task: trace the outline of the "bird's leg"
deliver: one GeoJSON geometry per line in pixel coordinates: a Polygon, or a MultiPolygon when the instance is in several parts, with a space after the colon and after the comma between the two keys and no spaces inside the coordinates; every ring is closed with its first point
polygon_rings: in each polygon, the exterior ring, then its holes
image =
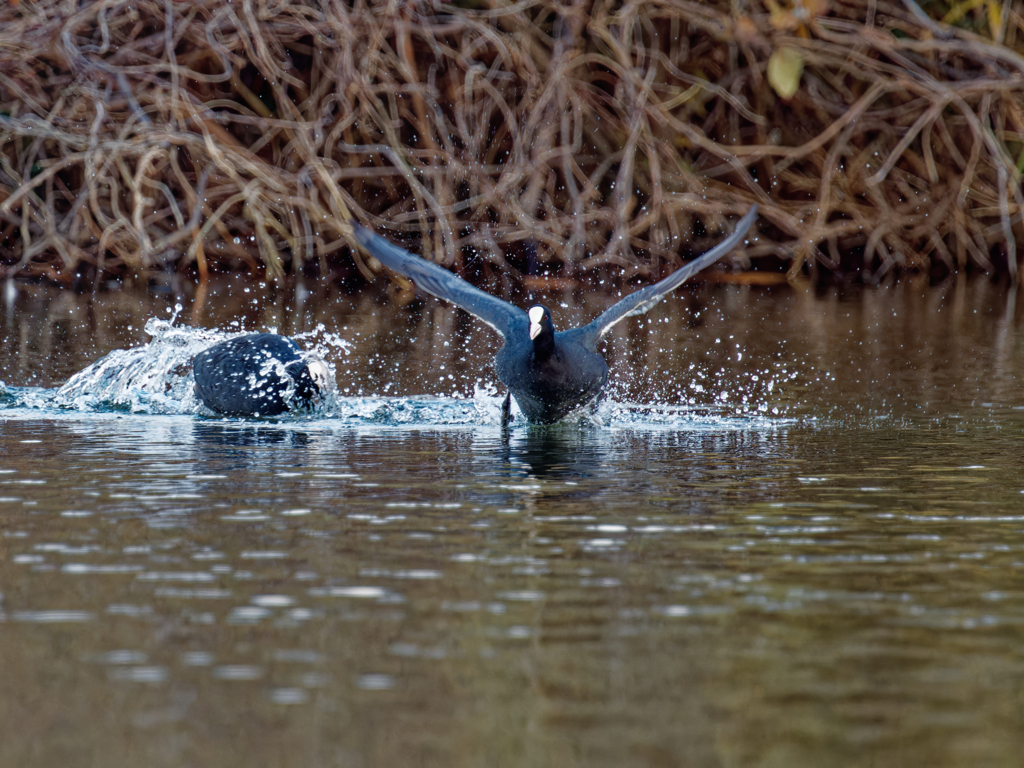
{"type": "Polygon", "coordinates": [[[508,430],[511,419],[511,392],[508,391],[502,407],[501,424],[501,428],[504,432],[508,430]]]}

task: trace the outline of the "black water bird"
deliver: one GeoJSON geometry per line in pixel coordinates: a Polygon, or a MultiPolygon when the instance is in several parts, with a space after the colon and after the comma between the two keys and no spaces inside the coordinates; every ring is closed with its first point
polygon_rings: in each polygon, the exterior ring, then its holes
{"type": "Polygon", "coordinates": [[[308,411],[321,401],[328,384],[329,371],[322,361],[305,357],[296,341],[270,332],[243,336],[217,343],[196,355],[192,363],[196,395],[202,403],[215,412],[229,416],[258,417],[276,416],[289,411],[308,411]]]}
{"type": "Polygon", "coordinates": [[[758,207],[752,206],[749,212],[738,222],[734,233],[712,249],[660,281],[630,294],[606,310],[589,324],[573,329],[555,332],[548,307],[538,304],[526,311],[480,290],[436,264],[411,254],[365,228],[355,224],[355,236],[363,247],[386,267],[408,278],[426,292],[455,304],[494,328],[503,337],[504,343],[494,360],[498,378],[508,389],[501,424],[507,427],[511,396],[515,400],[528,420],[537,423],[554,423],[585,407],[597,402],[608,379],[608,365],[596,348],[603,334],[624,318],[648,312],[667,294],[696,273],[715,262],[739,244],[756,218],[758,207]]]}

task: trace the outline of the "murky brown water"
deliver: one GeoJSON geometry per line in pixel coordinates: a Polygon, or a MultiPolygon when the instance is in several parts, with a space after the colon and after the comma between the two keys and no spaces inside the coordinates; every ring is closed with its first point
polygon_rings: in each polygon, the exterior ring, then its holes
{"type": "MultiPolygon", "coordinates": [[[[1008,289],[977,280],[824,294],[703,286],[668,299],[645,320],[622,324],[608,343],[618,407],[603,423],[540,429],[518,425],[504,443],[483,395],[479,423],[443,424],[489,375],[491,332],[439,303],[400,309],[370,291],[355,297],[220,285],[197,309],[192,297],[128,292],[78,296],[22,285],[0,311],[0,481],[0,766],[57,766],[1018,766],[1024,748],[1024,400],[1017,382],[1024,366],[1024,321],[1008,289]],[[76,410],[47,404],[52,388],[111,349],[145,344],[144,323],[181,300],[184,321],[298,333],[322,324],[353,342],[352,354],[335,360],[341,395],[395,395],[387,409],[367,406],[368,416],[257,423],[120,409],[76,410]]],[[[606,298],[548,297],[562,318],[593,316],[606,298]]]]}

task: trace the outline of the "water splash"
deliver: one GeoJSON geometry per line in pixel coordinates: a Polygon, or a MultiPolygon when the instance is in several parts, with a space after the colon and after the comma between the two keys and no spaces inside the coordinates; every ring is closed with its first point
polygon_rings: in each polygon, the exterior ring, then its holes
{"type": "MultiPolygon", "coordinates": [[[[69,413],[215,416],[195,398],[192,360],[196,354],[216,343],[247,334],[242,330],[204,329],[176,326],[180,305],[169,319],[151,318],[144,329],[153,339],[140,347],[112,352],[79,372],[58,389],[7,387],[0,381],[0,407],[9,414],[19,408],[69,413]]],[[[351,344],[322,325],[294,336],[309,357],[326,361],[331,387],[314,412],[277,417],[273,421],[316,423],[325,428],[499,427],[504,394],[492,383],[476,382],[470,396],[337,396],[335,367],[328,361],[351,353],[351,344]]],[[[701,398],[684,397],[682,391],[653,404],[635,404],[614,382],[607,396],[593,412],[580,412],[573,420],[583,426],[617,429],[672,428],[746,428],[778,424],[779,409],[769,406],[770,395],[779,393],[773,382],[787,380],[788,372],[762,370],[748,383],[730,382],[727,397],[701,398]]],[[[729,377],[691,367],[687,381],[690,393],[715,384],[722,392],[729,377]]],[[[513,429],[520,430],[529,426],[513,401],[513,429]]]]}
{"type": "MultiPolygon", "coordinates": [[[[216,330],[175,326],[181,306],[177,305],[170,319],[150,318],[144,329],[153,339],[148,344],[125,350],[115,350],[74,375],[54,393],[51,405],[59,408],[90,411],[116,410],[122,412],[160,414],[211,414],[195,397],[192,359],[199,353],[214,344],[244,335],[246,331],[228,332],[216,330]]],[[[320,325],[315,329],[296,337],[312,348],[304,352],[304,357],[323,359],[340,350],[348,354],[349,344],[320,325]]],[[[325,361],[328,369],[328,389],[315,413],[331,413],[336,405],[336,373],[333,365],[325,361]]]]}
{"type": "Polygon", "coordinates": [[[112,409],[137,413],[189,413],[198,411],[198,404],[194,395],[191,362],[196,354],[213,344],[232,336],[221,332],[174,326],[180,304],[169,321],[153,317],[146,323],[145,332],[154,338],[150,343],[128,350],[115,350],[72,376],[55,394],[54,403],[57,407],[79,410],[93,410],[112,409]]]}
{"type": "MultiPolygon", "coordinates": [[[[217,417],[209,422],[273,426],[341,430],[481,428],[497,430],[500,425],[503,396],[488,394],[486,389],[479,388],[472,397],[430,396],[413,397],[377,396],[336,397],[330,404],[311,413],[295,414],[269,419],[245,419],[233,417],[217,417]]],[[[594,413],[581,413],[566,422],[548,426],[529,425],[513,404],[513,433],[521,433],[525,430],[563,430],[576,425],[582,428],[643,430],[682,429],[690,431],[770,428],[793,422],[789,419],[753,414],[738,417],[727,408],[639,404],[605,399],[594,413]]],[[[194,417],[205,415],[205,411],[191,395],[187,402],[174,403],[169,396],[145,396],[129,391],[130,402],[117,403],[98,397],[77,396],[72,402],[57,390],[10,387],[6,396],[0,395],[0,413],[5,418],[38,418],[42,410],[50,418],[119,418],[125,413],[162,416],[175,415],[194,417]]]]}
{"type": "Polygon", "coordinates": [[[339,354],[350,355],[352,351],[352,345],[338,334],[327,330],[324,324],[320,323],[313,330],[296,334],[291,337],[306,349],[306,354],[324,361],[337,357],[339,354]]]}

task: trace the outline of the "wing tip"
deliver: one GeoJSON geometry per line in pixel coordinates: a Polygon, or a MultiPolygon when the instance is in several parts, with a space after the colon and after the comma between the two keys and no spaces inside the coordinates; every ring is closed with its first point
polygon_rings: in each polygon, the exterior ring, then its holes
{"type": "Polygon", "coordinates": [[[758,217],[758,207],[757,203],[752,203],[746,214],[742,217],[738,223],[737,230],[742,225],[744,234],[749,230],[758,217]]]}
{"type": "Polygon", "coordinates": [[[367,247],[373,242],[375,238],[379,237],[375,232],[357,223],[352,224],[354,234],[356,239],[363,247],[367,247]]]}

